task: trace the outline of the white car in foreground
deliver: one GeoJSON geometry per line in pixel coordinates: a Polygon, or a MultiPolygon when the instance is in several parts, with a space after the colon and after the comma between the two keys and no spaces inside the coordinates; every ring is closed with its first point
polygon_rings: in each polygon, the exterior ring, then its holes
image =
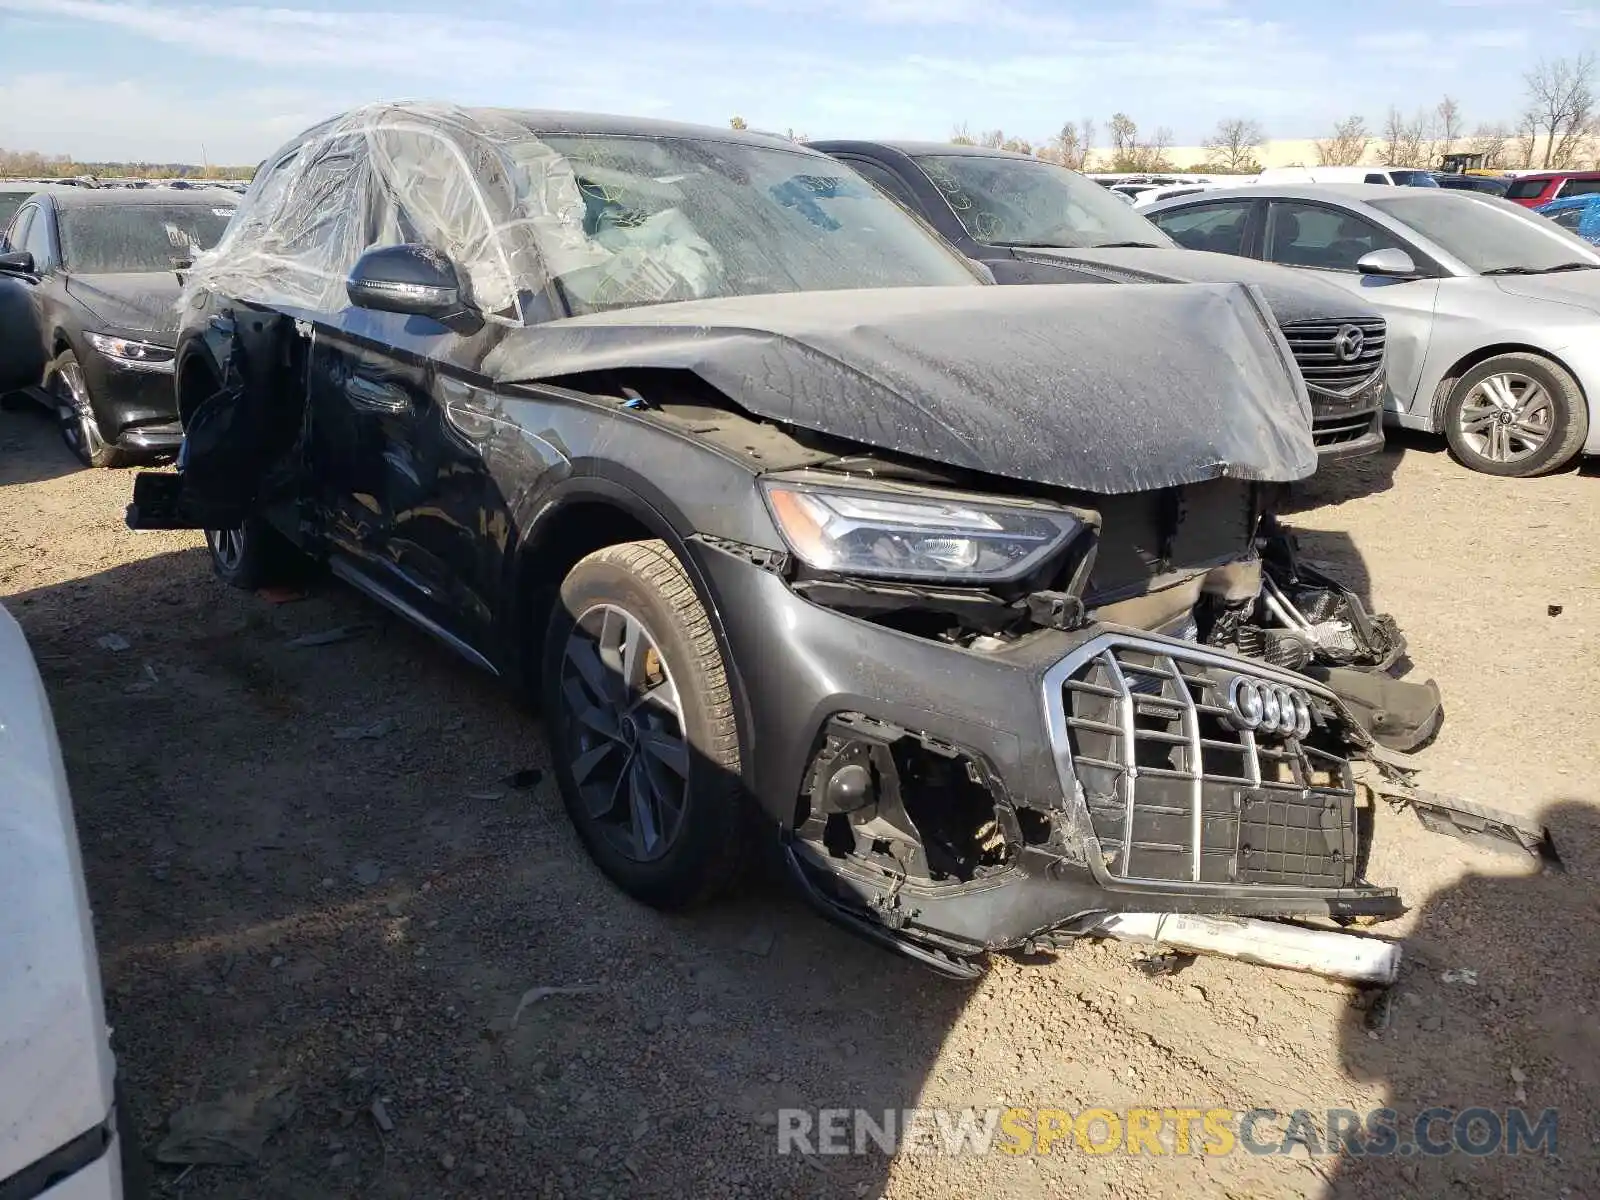
{"type": "Polygon", "coordinates": [[[71,801],[48,701],[29,648],[15,620],[0,607],[0,1196],[22,1200],[119,1200],[124,1194],[114,1099],[114,1062],[109,1043],[98,964],[71,801]]]}

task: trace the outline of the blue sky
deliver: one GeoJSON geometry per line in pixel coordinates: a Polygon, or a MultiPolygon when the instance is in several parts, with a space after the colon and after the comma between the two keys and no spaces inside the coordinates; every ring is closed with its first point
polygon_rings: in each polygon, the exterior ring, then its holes
{"type": "Polygon", "coordinates": [[[947,136],[958,122],[1043,139],[1065,120],[1126,110],[1146,130],[1168,125],[1178,144],[1197,144],[1224,116],[1251,116],[1280,138],[1318,136],[1339,116],[1360,111],[1376,126],[1392,102],[1408,110],[1453,93],[1469,122],[1514,118],[1522,100],[1522,72],[1539,58],[1600,48],[1600,0],[678,0],[583,0],[560,3],[489,0],[448,6],[405,0],[209,0],[0,0],[0,147],[104,158],[197,161],[254,162],[306,124],[366,100],[406,98],[606,111],[719,123],[738,112],[753,126],[825,136],[947,136]]]}

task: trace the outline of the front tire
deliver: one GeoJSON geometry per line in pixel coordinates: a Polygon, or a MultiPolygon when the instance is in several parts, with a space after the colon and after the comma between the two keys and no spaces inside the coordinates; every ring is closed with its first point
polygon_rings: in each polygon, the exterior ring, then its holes
{"type": "Polygon", "coordinates": [[[108,443],[101,432],[82,367],[74,352],[67,349],[52,362],[49,374],[51,395],[54,400],[64,442],[81,463],[88,467],[112,468],[130,465],[134,460],[132,455],[108,443]]]}
{"type": "Polygon", "coordinates": [[[1452,389],[1443,413],[1444,430],[1452,452],[1465,466],[1487,474],[1510,477],[1530,477],[1554,472],[1570,465],[1580,451],[1588,432],[1588,406],[1574,377],[1553,361],[1531,353],[1508,353],[1484,361],[1463,375],[1452,389]]]}
{"type": "Polygon", "coordinates": [[[565,806],[586,848],[604,873],[632,897],[659,909],[679,909],[707,900],[736,880],[744,863],[749,814],[741,779],[740,743],[725,664],[707,614],[677,558],[662,541],[646,541],[610,546],[581,559],[564,580],[547,629],[540,683],[556,776],[565,806]]]}
{"type": "Polygon", "coordinates": [[[204,536],[215,575],[229,586],[251,591],[266,586],[293,581],[298,569],[304,565],[304,556],[275,528],[258,515],[246,518],[238,528],[226,530],[205,529],[204,536]]]}

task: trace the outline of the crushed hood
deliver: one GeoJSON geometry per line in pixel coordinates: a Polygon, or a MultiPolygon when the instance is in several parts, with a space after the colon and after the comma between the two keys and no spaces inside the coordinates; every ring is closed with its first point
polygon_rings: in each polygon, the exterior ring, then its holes
{"type": "Polygon", "coordinates": [[[1380,313],[1339,286],[1275,264],[1226,254],[1177,248],[1029,248],[1017,250],[1018,255],[1030,261],[1080,265],[1116,277],[1120,282],[1211,283],[1239,282],[1258,286],[1279,324],[1316,319],[1377,319],[1380,313]]]}
{"type": "Polygon", "coordinates": [[[121,332],[169,335],[155,340],[170,345],[174,342],[179,318],[177,303],[182,286],[177,272],[140,273],[74,274],[67,283],[67,292],[111,330],[121,332]]]}
{"type": "Polygon", "coordinates": [[[50,709],[23,634],[10,615],[0,607],[0,1082],[0,1181],[106,1120],[112,1104],[112,1068],[100,981],[74,819],[50,709]]]}
{"type": "Polygon", "coordinates": [[[1059,288],[952,287],[797,293],[662,304],[559,320],[511,334],[488,354],[483,369],[501,383],[535,382],[588,371],[646,367],[689,370],[758,417],[963,469],[1102,494],[1150,490],[1222,477],[1279,482],[1303,478],[1316,469],[1307,393],[1257,293],[1236,284],[1187,287],[1059,288]]]}

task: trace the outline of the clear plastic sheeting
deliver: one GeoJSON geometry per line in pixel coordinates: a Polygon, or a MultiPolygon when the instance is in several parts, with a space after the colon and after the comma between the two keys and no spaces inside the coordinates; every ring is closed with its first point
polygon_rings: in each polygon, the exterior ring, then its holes
{"type": "Polygon", "coordinates": [[[346,308],[345,279],[364,250],[377,246],[420,242],[449,257],[477,309],[509,320],[721,296],[805,290],[979,283],[963,260],[846,168],[822,155],[779,141],[638,122],[634,128],[605,119],[428,104],[386,104],[357,109],[307,132],[269,161],[220,245],[194,265],[191,286],[258,303],[330,313],[346,308]]]}
{"type": "Polygon", "coordinates": [[[348,305],[344,285],[350,269],[367,248],[411,242],[426,244],[452,259],[474,303],[486,313],[517,317],[518,279],[538,272],[533,226],[543,226],[558,245],[562,227],[582,213],[582,199],[572,174],[522,126],[503,117],[441,105],[377,105],[361,108],[312,129],[267,164],[217,248],[194,263],[187,286],[261,304],[335,313],[348,305]],[[528,167],[539,172],[538,190],[523,186],[528,167]],[[540,212],[528,212],[526,201],[536,195],[546,207],[540,212]]]}
{"type": "Polygon", "coordinates": [[[517,331],[491,350],[482,368],[500,382],[531,382],[598,370],[647,367],[687,369],[755,415],[850,441],[982,473],[1101,493],[1137,492],[1224,477],[1281,483],[1306,477],[1316,469],[1307,393],[1258,293],[1240,284],[1190,286],[909,288],[729,298],[598,313],[517,331]]]}

